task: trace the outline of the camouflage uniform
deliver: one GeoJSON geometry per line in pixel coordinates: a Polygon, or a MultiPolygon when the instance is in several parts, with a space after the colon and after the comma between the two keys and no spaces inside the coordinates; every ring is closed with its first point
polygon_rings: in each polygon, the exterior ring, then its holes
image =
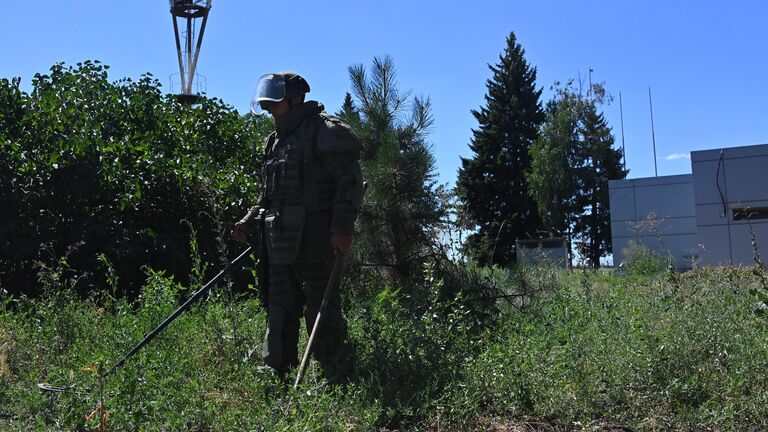
{"type": "MultiPolygon", "coordinates": [[[[323,112],[323,106],[315,101],[308,101],[291,109],[285,117],[276,119],[277,130],[267,138],[261,174],[263,193],[258,207],[251,210],[244,220],[254,216],[259,207],[267,211],[264,221],[269,265],[268,326],[263,349],[264,362],[281,374],[298,364],[299,319],[303,312],[307,329],[311,330],[335,259],[330,240],[332,232],[352,235],[355,217],[362,200],[363,184],[359,162],[360,142],[348,126],[340,120],[323,112]]],[[[322,364],[328,380],[337,380],[351,369],[351,352],[346,340],[347,326],[341,312],[340,300],[337,289],[336,295],[330,299],[323,317],[312,354],[322,364]]]]}

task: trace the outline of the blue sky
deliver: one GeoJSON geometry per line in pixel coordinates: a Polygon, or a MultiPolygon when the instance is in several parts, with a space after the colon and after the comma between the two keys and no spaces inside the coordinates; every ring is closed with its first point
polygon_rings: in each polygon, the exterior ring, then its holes
{"type": "MultiPolygon", "coordinates": [[[[428,140],[434,145],[441,182],[454,183],[461,156],[470,156],[468,145],[476,121],[469,111],[481,107],[490,73],[486,64],[496,64],[511,30],[526,51],[526,58],[538,71],[538,86],[544,89],[544,101],[550,97],[553,82],[591,75],[594,82],[602,81],[615,102],[604,110],[617,142],[621,144],[619,92],[623,100],[624,136],[630,178],[654,176],[654,169],[648,91],[651,87],[659,176],[690,172],[689,151],[767,143],[768,59],[768,3],[761,1],[636,1],[548,1],[476,0],[472,2],[420,1],[297,1],[214,0],[197,70],[207,78],[207,92],[245,113],[259,75],[273,70],[298,70],[312,85],[311,98],[322,101],[330,112],[336,111],[350,87],[346,68],[354,63],[369,66],[374,56],[393,56],[401,88],[432,98],[435,122],[428,140]]],[[[0,33],[0,78],[21,77],[26,91],[35,72],[45,73],[55,62],[73,63],[95,58],[110,66],[110,78],[137,77],[150,71],[169,89],[169,75],[178,71],[171,17],[167,0],[126,2],[83,0],[6,3],[0,33]]]]}

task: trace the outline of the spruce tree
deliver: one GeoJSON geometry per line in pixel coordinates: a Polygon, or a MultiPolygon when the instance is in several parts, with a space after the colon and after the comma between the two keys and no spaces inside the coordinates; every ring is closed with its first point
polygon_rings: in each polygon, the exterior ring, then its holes
{"type": "Polygon", "coordinates": [[[462,204],[464,214],[469,226],[477,230],[467,239],[466,250],[470,257],[481,264],[510,264],[516,260],[515,240],[535,237],[542,224],[534,201],[529,195],[525,172],[530,166],[531,160],[529,150],[536,137],[544,116],[540,103],[541,89],[536,89],[536,69],[525,60],[525,51],[517,41],[513,32],[507,37],[507,45],[497,65],[487,65],[494,75],[486,82],[487,90],[484,107],[472,111],[480,126],[473,131],[470,147],[474,154],[471,158],[462,158],[457,181],[457,194],[462,204]]]}
{"type": "Polygon", "coordinates": [[[358,110],[350,93],[346,93],[344,101],[340,110],[335,114],[344,120],[355,130],[359,130],[361,126],[361,121],[360,114],[358,110]]]}
{"type": "Polygon", "coordinates": [[[623,169],[621,162],[622,154],[621,150],[613,148],[614,138],[604,116],[593,103],[587,103],[585,107],[581,129],[582,142],[585,152],[584,159],[588,164],[589,169],[582,170],[581,183],[582,190],[577,202],[582,211],[574,227],[574,234],[580,242],[580,254],[587,265],[597,269],[600,265],[600,258],[612,252],[608,180],[626,178],[627,171],[623,169]]]}

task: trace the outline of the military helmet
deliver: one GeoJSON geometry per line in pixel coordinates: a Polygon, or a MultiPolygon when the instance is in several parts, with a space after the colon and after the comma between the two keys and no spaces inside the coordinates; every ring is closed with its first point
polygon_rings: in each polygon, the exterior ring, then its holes
{"type": "Polygon", "coordinates": [[[296,96],[304,95],[310,91],[310,87],[306,80],[295,72],[279,72],[262,75],[259,79],[257,86],[256,92],[251,102],[251,111],[258,114],[262,112],[260,102],[279,102],[286,98],[290,99],[296,96]]]}

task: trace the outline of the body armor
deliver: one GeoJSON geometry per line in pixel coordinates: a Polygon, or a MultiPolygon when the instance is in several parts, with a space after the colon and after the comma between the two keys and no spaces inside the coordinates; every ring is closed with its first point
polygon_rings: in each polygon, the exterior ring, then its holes
{"type": "Polygon", "coordinates": [[[359,141],[352,131],[340,120],[321,112],[322,106],[309,101],[304,107],[310,111],[293,131],[285,134],[274,133],[268,138],[262,167],[263,205],[267,209],[266,228],[270,261],[275,264],[289,264],[295,261],[302,250],[309,255],[319,254],[317,259],[327,259],[327,253],[318,249],[317,244],[324,245],[329,242],[318,237],[328,237],[332,231],[352,234],[356,210],[362,203],[363,184],[358,159],[360,147],[359,141]]]}

